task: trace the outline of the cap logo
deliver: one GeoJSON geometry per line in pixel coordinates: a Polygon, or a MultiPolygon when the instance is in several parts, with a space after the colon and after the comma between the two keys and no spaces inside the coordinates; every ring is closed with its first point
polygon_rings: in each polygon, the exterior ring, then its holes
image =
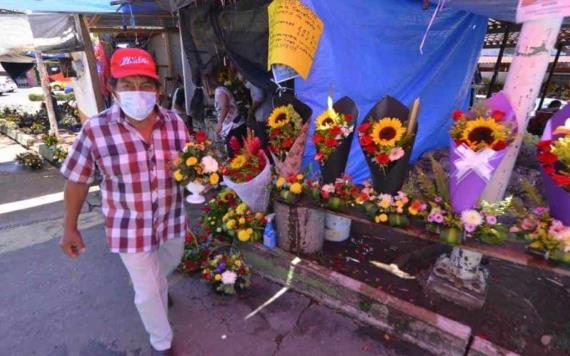
{"type": "Polygon", "coordinates": [[[146,58],[142,57],[137,57],[128,56],[121,58],[119,65],[122,66],[136,64],[149,64],[149,62],[146,58]]]}

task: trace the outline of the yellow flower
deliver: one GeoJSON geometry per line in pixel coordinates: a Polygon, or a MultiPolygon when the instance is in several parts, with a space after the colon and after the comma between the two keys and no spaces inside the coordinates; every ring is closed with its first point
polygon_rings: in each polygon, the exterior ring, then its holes
{"type": "Polygon", "coordinates": [[[239,215],[244,215],[245,211],[249,208],[248,207],[245,203],[241,203],[237,206],[236,211],[236,213],[239,215]]]}
{"type": "Polygon", "coordinates": [[[175,166],[177,166],[181,163],[181,159],[180,158],[176,158],[173,162],[174,167],[175,166]]]}
{"type": "Polygon", "coordinates": [[[241,261],[237,260],[238,261],[234,261],[236,262],[234,263],[236,267],[240,268],[241,266],[241,261]]]}
{"type": "Polygon", "coordinates": [[[382,199],[379,204],[380,208],[387,209],[390,207],[391,203],[392,202],[388,199],[382,199]]]}
{"type": "Polygon", "coordinates": [[[410,214],[414,216],[418,214],[419,211],[414,207],[409,207],[408,210],[410,214]]]}
{"type": "Polygon", "coordinates": [[[196,157],[192,156],[190,157],[186,160],[186,165],[190,167],[193,166],[194,166],[198,163],[198,159],[196,157]]]}
{"type": "Polygon", "coordinates": [[[184,178],[184,177],[180,170],[179,169],[174,172],[174,177],[177,182],[181,182],[184,178]]]}
{"type": "Polygon", "coordinates": [[[295,194],[301,194],[303,189],[302,185],[300,183],[294,182],[296,183],[291,184],[290,189],[291,192],[295,194]]]}
{"type": "Polygon", "coordinates": [[[214,173],[210,175],[209,179],[209,183],[212,185],[217,185],[219,182],[220,177],[219,176],[217,173],[214,173]]]}
{"type": "Polygon", "coordinates": [[[276,186],[279,190],[280,189],[282,188],[286,181],[283,177],[279,177],[276,182],[276,186]]]}
{"type": "Polygon", "coordinates": [[[236,224],[236,221],[232,219],[233,220],[229,220],[226,224],[227,229],[231,230],[235,228],[236,224]]]}
{"type": "Polygon", "coordinates": [[[401,200],[397,200],[395,203],[396,207],[401,208],[405,205],[404,204],[401,200]]]}
{"type": "Polygon", "coordinates": [[[400,120],[396,118],[390,118],[386,117],[373,124],[372,138],[374,142],[378,145],[393,147],[403,136],[406,132],[406,130],[403,126],[400,120]]]}
{"type": "Polygon", "coordinates": [[[377,215],[375,218],[375,222],[378,223],[382,223],[387,221],[388,220],[388,216],[385,214],[384,213],[377,215]]]}
{"type": "Polygon", "coordinates": [[[302,174],[298,174],[296,177],[296,178],[298,181],[302,181],[304,179],[304,175],[302,174]]]}
{"type": "Polygon", "coordinates": [[[239,221],[238,219],[240,225],[244,225],[246,222],[245,218],[241,217],[240,219],[239,217],[239,221]]]}
{"type": "Polygon", "coordinates": [[[280,106],[275,108],[269,117],[267,121],[267,124],[270,128],[275,129],[280,128],[286,125],[290,120],[287,109],[283,106],[280,106]]]}
{"type": "Polygon", "coordinates": [[[253,229],[251,228],[247,228],[249,229],[243,229],[238,231],[238,239],[243,242],[248,241],[250,240],[253,233],[253,229]]]}
{"type": "Polygon", "coordinates": [[[462,140],[473,150],[477,150],[483,148],[492,147],[497,141],[506,140],[505,127],[499,123],[498,123],[492,118],[484,118],[480,117],[475,120],[468,121],[463,132],[462,140]]]}
{"type": "Polygon", "coordinates": [[[214,278],[215,280],[216,281],[220,281],[222,278],[221,274],[216,274],[214,278]]]}
{"type": "Polygon", "coordinates": [[[237,170],[243,167],[245,164],[247,160],[245,156],[243,155],[238,155],[232,159],[230,163],[230,168],[234,170],[237,170]]]}
{"type": "Polygon", "coordinates": [[[316,119],[316,130],[326,130],[330,128],[339,122],[340,120],[339,114],[334,111],[335,110],[327,109],[316,119]]]}

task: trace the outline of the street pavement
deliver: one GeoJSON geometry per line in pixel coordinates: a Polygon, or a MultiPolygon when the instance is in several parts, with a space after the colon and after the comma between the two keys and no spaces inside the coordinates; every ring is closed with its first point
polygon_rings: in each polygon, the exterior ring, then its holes
{"type": "MultiPolygon", "coordinates": [[[[61,201],[53,201],[53,195],[62,192],[64,182],[55,168],[48,166],[39,172],[30,172],[14,164],[13,156],[24,149],[0,134],[0,272],[0,356],[41,355],[57,356],[74,355],[96,356],[133,355],[149,355],[148,339],[133,303],[133,293],[127,273],[118,256],[109,252],[104,238],[103,221],[97,203],[97,193],[91,193],[89,199],[96,207],[85,207],[79,220],[87,250],[77,261],[65,257],[57,245],[62,232],[63,205],[61,201]]],[[[249,319],[244,318],[281,290],[279,285],[254,277],[252,287],[238,296],[221,296],[214,293],[196,277],[174,274],[168,283],[175,303],[169,314],[175,333],[175,346],[179,355],[216,356],[249,355],[296,355],[420,355],[425,353],[376,329],[359,323],[295,292],[287,292],[249,319]]]]}

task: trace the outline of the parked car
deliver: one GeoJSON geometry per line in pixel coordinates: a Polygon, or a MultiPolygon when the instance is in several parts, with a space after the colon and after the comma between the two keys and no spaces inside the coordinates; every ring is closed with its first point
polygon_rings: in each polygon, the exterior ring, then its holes
{"type": "Polygon", "coordinates": [[[15,82],[10,78],[6,76],[2,76],[1,78],[0,76],[0,85],[2,85],[4,93],[5,92],[14,92],[17,88],[17,86],[15,82]]]}

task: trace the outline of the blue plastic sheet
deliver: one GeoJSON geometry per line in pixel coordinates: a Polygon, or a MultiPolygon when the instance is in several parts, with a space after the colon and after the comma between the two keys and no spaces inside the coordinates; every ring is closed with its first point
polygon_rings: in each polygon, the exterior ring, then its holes
{"type": "MultiPolygon", "coordinates": [[[[418,49],[436,5],[422,11],[421,0],[377,0],[353,1],[333,0],[329,1],[303,0],[305,4],[314,10],[325,23],[324,30],[308,80],[296,79],[295,88],[298,97],[312,108],[314,113],[309,134],[314,131],[314,118],[324,110],[329,86],[333,89],[335,101],[345,95],[350,97],[359,105],[359,123],[375,103],[385,95],[391,95],[408,106],[418,96],[421,101],[421,110],[419,118],[419,130],[412,159],[416,159],[426,151],[447,146],[452,110],[468,106],[470,84],[486,30],[486,18],[445,7],[438,15],[428,35],[422,55],[418,49]]],[[[347,166],[347,172],[358,183],[370,178],[369,170],[355,135],[347,166]]],[[[315,149],[309,138],[305,150],[303,164],[310,171],[318,171],[318,165],[314,160],[315,149]]]]}
{"type": "MultiPolygon", "coordinates": [[[[71,13],[103,13],[126,12],[130,12],[130,10],[124,6],[115,6],[110,4],[111,0],[78,0],[74,1],[68,0],[0,0],[0,9],[4,9],[18,11],[48,12],[71,13]]],[[[133,13],[160,12],[166,11],[157,4],[150,2],[141,2],[141,3],[130,5],[133,13]]]]}

